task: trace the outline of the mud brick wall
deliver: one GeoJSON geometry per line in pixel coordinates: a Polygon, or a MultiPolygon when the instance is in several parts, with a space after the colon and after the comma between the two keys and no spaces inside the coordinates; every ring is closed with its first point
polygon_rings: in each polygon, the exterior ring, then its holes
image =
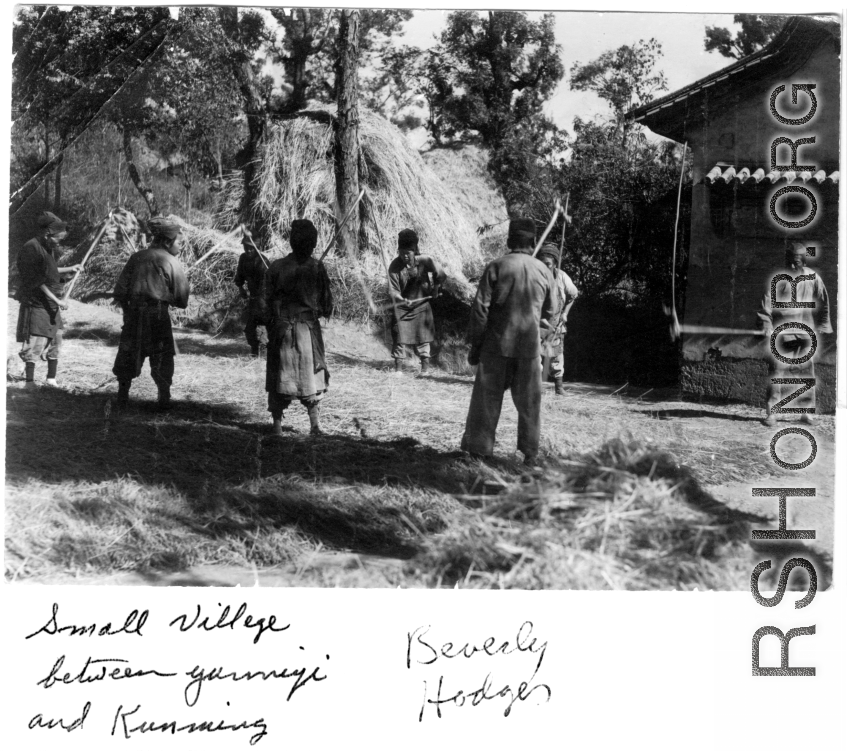
{"type": "MultiPolygon", "coordinates": [[[[680,383],[682,390],[688,394],[707,398],[735,400],[762,407],[766,405],[766,393],[768,382],[768,369],[765,360],[724,357],[718,357],[695,362],[685,359],[681,366],[680,383]]],[[[834,414],[836,404],[836,369],[833,363],[816,363],[815,370],[816,383],[815,396],[818,414],[834,414]]]]}

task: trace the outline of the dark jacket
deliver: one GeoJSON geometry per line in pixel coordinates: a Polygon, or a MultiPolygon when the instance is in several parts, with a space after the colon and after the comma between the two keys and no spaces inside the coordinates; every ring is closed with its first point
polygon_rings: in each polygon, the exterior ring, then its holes
{"type": "Polygon", "coordinates": [[[266,275],[264,298],[265,310],[275,320],[290,314],[297,314],[309,311],[316,316],[329,317],[333,310],[333,302],[328,275],[323,264],[310,256],[300,263],[292,252],[287,256],[272,263],[266,275]]]}
{"type": "Polygon", "coordinates": [[[239,258],[235,277],[233,281],[236,286],[240,288],[246,283],[248,291],[251,297],[258,297],[261,293],[267,266],[267,257],[258,253],[251,253],[243,252],[239,258]]]}
{"type": "Polygon", "coordinates": [[[154,244],[148,248],[137,252],[130,256],[115,285],[114,298],[117,303],[125,306],[133,300],[162,301],[179,308],[187,308],[189,296],[189,284],[179,261],[166,250],[154,244]]]}
{"type": "Polygon", "coordinates": [[[535,358],[541,355],[541,320],[549,321],[558,307],[558,295],[554,278],[544,263],[527,253],[514,251],[489,263],[483,273],[471,311],[469,338],[472,357],[484,352],[512,358],[535,358]]]}

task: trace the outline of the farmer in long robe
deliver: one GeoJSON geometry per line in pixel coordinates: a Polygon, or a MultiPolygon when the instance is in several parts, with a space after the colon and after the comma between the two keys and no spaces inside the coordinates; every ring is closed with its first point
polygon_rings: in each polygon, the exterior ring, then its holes
{"type": "Polygon", "coordinates": [[[556,282],[559,305],[558,309],[551,320],[551,328],[542,331],[542,360],[549,361],[549,370],[554,379],[556,395],[564,395],[563,379],[564,371],[563,340],[567,329],[567,318],[570,310],[579,293],[571,278],[560,267],[560,255],[559,250],[553,243],[545,243],[540,250],[537,257],[546,265],[553,275],[556,282]]]}
{"type": "Polygon", "coordinates": [[[176,257],[182,243],[180,225],[172,219],[156,216],[147,223],[152,235],[152,241],[150,246],[131,255],[118,278],[113,294],[115,302],[122,307],[124,320],[118,351],[113,369],[119,383],[118,408],[127,407],[131,382],[140,375],[144,360],[149,357],[151,375],[158,388],[159,409],[170,409],[170,389],[173,377],[175,349],[169,310],[171,306],[183,309],[187,307],[189,296],[189,285],[181,264],[176,257]]]}
{"type": "Polygon", "coordinates": [[[478,367],[461,447],[473,456],[488,457],[492,455],[505,390],[510,388],[518,416],[518,448],[524,455],[526,464],[532,465],[536,463],[540,437],[541,373],[541,328],[548,326],[558,306],[556,283],[549,269],[532,255],[535,239],[535,225],[532,219],[519,218],[511,220],[507,242],[510,253],[489,263],[483,273],[472,308],[469,332],[470,352],[468,358],[470,364],[478,367]]]}
{"type": "Polygon", "coordinates": [[[18,281],[16,298],[21,302],[15,339],[23,345],[19,354],[25,365],[25,381],[27,386],[35,386],[34,375],[38,359],[47,360],[47,385],[57,386],[56,378],[61,348],[63,323],[60,310],[67,310],[69,304],[62,298],[64,286],[59,275],[76,271],[80,266],[58,267],[55,256],[61,242],[67,235],[67,224],[54,214],[45,211],[38,218],[40,234],[23,245],[17,259],[18,281]]]}
{"type": "Polygon", "coordinates": [[[250,347],[252,356],[258,357],[260,344],[267,344],[267,337],[262,316],[262,292],[266,271],[269,265],[267,257],[261,253],[256,245],[251,232],[245,228],[242,243],[244,251],[239,258],[236,272],[233,282],[239,289],[241,297],[247,300],[244,316],[245,336],[250,347]]]}
{"type": "Polygon", "coordinates": [[[422,374],[427,373],[431,351],[431,344],[435,338],[434,318],[430,299],[436,299],[447,275],[433,257],[419,254],[418,236],[412,229],[403,229],[398,236],[398,255],[389,266],[389,290],[394,309],[394,324],[392,328],[393,347],[392,354],[395,364],[395,373],[402,373],[402,361],[406,355],[406,346],[412,347],[420,360],[422,374]]]}
{"type": "MultiPolygon", "coordinates": [[[[817,334],[832,333],[828,295],[826,288],[820,276],[805,266],[806,246],[800,242],[793,242],[786,252],[785,278],[775,280],[773,291],[769,280],[758,315],[767,338],[765,344],[769,353],[769,376],[765,425],[771,427],[776,425],[777,419],[772,409],[782,398],[787,397],[802,387],[802,384],[774,384],[773,379],[815,379],[814,357],[797,364],[783,363],[770,353],[770,339],[772,331],[782,324],[793,322],[802,323],[817,334]],[[780,303],[812,303],[814,307],[792,308],[773,307],[773,301],[780,303]],[[792,279],[796,281],[796,297],[792,297],[792,279]]],[[[792,327],[778,337],[778,351],[789,359],[798,359],[810,351],[812,344],[811,337],[799,328],[792,327]]],[[[815,406],[814,387],[783,407],[812,409],[812,413],[802,413],[800,421],[812,425],[815,406]]],[[[818,338],[818,348],[822,344],[818,338]]]]}
{"type": "Polygon", "coordinates": [[[266,389],[268,393],[268,409],[273,418],[273,435],[282,435],[281,421],[284,411],[297,398],[306,408],[310,417],[311,434],[320,435],[320,403],[328,388],[329,378],[319,317],[329,317],[334,309],[329,279],[323,263],[311,257],[317,241],[317,230],[309,220],[296,220],[291,224],[290,241],[293,253],[272,263],[266,275],[264,299],[264,313],[269,335],[266,378],[266,389]]]}

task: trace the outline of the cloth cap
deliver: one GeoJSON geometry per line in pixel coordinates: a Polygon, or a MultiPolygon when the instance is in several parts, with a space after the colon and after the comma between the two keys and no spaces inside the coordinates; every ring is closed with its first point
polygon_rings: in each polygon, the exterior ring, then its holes
{"type": "Polygon", "coordinates": [[[398,250],[414,249],[417,252],[419,240],[417,233],[411,229],[403,229],[398,235],[398,250]]]}
{"type": "Polygon", "coordinates": [[[317,244],[318,234],[317,230],[311,221],[306,219],[297,219],[292,222],[290,230],[289,242],[292,248],[295,253],[311,253],[317,244]]]}
{"type": "Polygon", "coordinates": [[[55,234],[67,230],[67,224],[52,212],[44,211],[38,216],[38,225],[52,234],[55,234]]]}
{"type": "Polygon", "coordinates": [[[507,241],[511,247],[513,244],[519,247],[524,247],[533,245],[535,241],[536,230],[535,223],[532,219],[526,218],[516,218],[510,221],[507,241]]]}
{"type": "Polygon", "coordinates": [[[149,229],[155,238],[163,238],[169,240],[175,240],[181,233],[181,226],[172,218],[159,215],[152,218],[147,222],[149,229]]]}
{"type": "Polygon", "coordinates": [[[543,256],[551,256],[558,265],[559,259],[559,248],[555,244],[551,243],[544,243],[539,251],[537,256],[539,259],[543,256]]]}

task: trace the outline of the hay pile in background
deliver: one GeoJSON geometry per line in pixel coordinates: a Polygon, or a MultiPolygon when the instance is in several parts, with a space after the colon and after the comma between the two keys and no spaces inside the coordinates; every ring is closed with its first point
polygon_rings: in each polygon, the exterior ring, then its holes
{"type": "MultiPolygon", "coordinates": [[[[380,255],[382,250],[389,260],[395,256],[397,232],[405,228],[413,228],[419,235],[421,252],[434,254],[444,266],[450,278],[446,289],[461,299],[469,299],[473,292],[467,276],[478,268],[482,255],[474,221],[463,211],[459,201],[430,169],[397,128],[380,116],[361,109],[360,130],[361,153],[367,174],[363,184],[368,191],[363,202],[359,265],[368,282],[378,288],[385,286],[385,269],[380,255]]],[[[332,119],[334,115],[330,109],[308,109],[297,117],[274,125],[270,130],[263,151],[257,175],[259,194],[254,210],[270,227],[274,249],[287,251],[288,230],[292,220],[303,217],[311,219],[319,230],[318,249],[324,248],[335,230],[336,214],[332,119]]],[[[232,177],[225,188],[226,200],[217,215],[218,225],[225,230],[237,223],[236,209],[242,190],[237,177],[232,177]]],[[[332,274],[333,256],[331,252],[328,265],[332,274]]]]}

